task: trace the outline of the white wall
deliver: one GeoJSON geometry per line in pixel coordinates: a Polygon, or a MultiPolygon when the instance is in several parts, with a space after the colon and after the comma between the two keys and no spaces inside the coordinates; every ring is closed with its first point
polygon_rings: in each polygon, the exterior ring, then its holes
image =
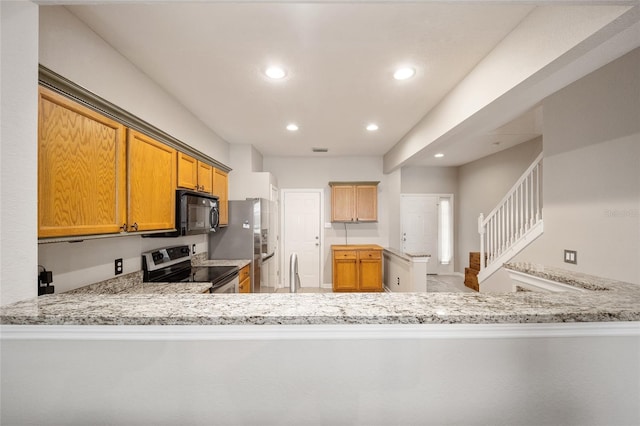
{"type": "MultiPolygon", "coordinates": [[[[229,162],[229,144],[208,128],[160,87],[141,72],[73,15],[62,6],[40,6],[39,60],[41,64],[168,133],[185,143],[225,164],[229,162]]],[[[134,272],[141,269],[140,252],[159,247],[176,244],[196,244],[199,252],[207,249],[206,236],[183,237],[175,239],[143,239],[138,236],[129,236],[70,243],[42,244],[38,246],[38,262],[54,272],[54,283],[57,293],[114,277],[114,259],[124,258],[124,273],[134,272]]],[[[34,168],[33,174],[34,178],[38,175],[34,168]]],[[[33,123],[33,131],[38,127],[33,123]]]]}
{"type": "Polygon", "coordinates": [[[628,54],[544,100],[543,106],[544,122],[544,163],[543,168],[544,212],[544,234],[516,258],[518,260],[529,261],[640,284],[640,153],[640,48],[628,54]],[[563,262],[563,249],[577,250],[577,266],[563,262]]]}
{"type": "Polygon", "coordinates": [[[538,155],[542,150],[542,138],[537,138],[464,165],[458,168],[458,194],[455,213],[455,220],[457,227],[456,271],[464,272],[464,268],[469,266],[469,252],[476,252],[480,250],[480,238],[478,232],[477,220],[480,213],[488,214],[502,199],[507,192],[538,155]]]}
{"type": "Polygon", "coordinates": [[[40,6],[40,19],[39,60],[41,64],[153,125],[194,148],[225,164],[229,164],[229,144],[205,125],[161,87],[148,77],[77,18],[62,6],[40,6]]]}
{"type": "Polygon", "coordinates": [[[400,211],[402,179],[402,169],[396,169],[396,170],[386,175],[388,192],[387,204],[389,231],[389,239],[388,246],[397,250],[401,250],[400,238],[401,230],[401,211],[400,211]]]}
{"type": "Polygon", "coordinates": [[[456,194],[458,189],[457,181],[458,179],[456,167],[402,167],[401,172],[402,179],[401,186],[401,193],[409,193],[436,194],[438,193],[447,194],[456,194]]]}
{"type": "Polygon", "coordinates": [[[612,60],[637,45],[637,32],[626,34],[616,44],[608,45],[607,41],[637,22],[636,11],[629,5],[604,5],[583,7],[563,4],[559,5],[539,5],[529,14],[435,107],[412,128],[384,157],[384,170],[389,172],[429,145],[433,148],[454,142],[457,134],[462,131],[480,132],[494,129],[517,117],[557,90],[612,60]]]}
{"type": "MultiPolygon", "coordinates": [[[[323,189],[325,210],[323,222],[330,222],[331,214],[331,194],[328,182],[333,181],[380,181],[378,188],[378,223],[346,224],[348,244],[378,244],[384,247],[389,245],[389,210],[387,206],[390,192],[387,182],[388,175],[384,175],[382,171],[382,157],[361,157],[264,157],[264,170],[270,172],[276,176],[280,189],[323,189]]],[[[345,244],[345,225],[341,223],[335,223],[329,228],[324,228],[324,252],[322,256],[322,265],[325,285],[332,282],[331,269],[331,244],[345,244]]]]}
{"type": "Polygon", "coordinates": [[[0,6],[0,50],[2,59],[0,63],[0,170],[0,304],[6,304],[36,296],[37,292],[37,169],[37,87],[38,7],[30,2],[15,2],[1,1],[0,6]]]}
{"type": "MultiPolygon", "coordinates": [[[[618,335],[605,329],[593,336],[576,325],[556,324],[548,334],[530,333],[532,327],[545,325],[523,324],[512,327],[485,325],[458,327],[451,325],[414,326],[415,333],[408,333],[404,327],[238,326],[211,332],[222,337],[185,341],[183,330],[156,331],[154,339],[122,340],[122,331],[114,330],[107,341],[93,338],[56,340],[54,334],[40,340],[3,340],[1,366],[3,391],[1,396],[0,421],[3,425],[36,424],[83,425],[96,424],[123,425],[402,425],[570,425],[581,426],[600,425],[619,426],[640,424],[638,377],[640,373],[640,339],[636,333],[618,335]],[[566,333],[567,326],[579,329],[577,334],[566,333]]],[[[597,330],[598,324],[583,324],[597,330]]]]}
{"type": "Polygon", "coordinates": [[[229,150],[229,165],[234,171],[241,172],[263,172],[263,156],[253,145],[247,144],[231,144],[229,150]]]}

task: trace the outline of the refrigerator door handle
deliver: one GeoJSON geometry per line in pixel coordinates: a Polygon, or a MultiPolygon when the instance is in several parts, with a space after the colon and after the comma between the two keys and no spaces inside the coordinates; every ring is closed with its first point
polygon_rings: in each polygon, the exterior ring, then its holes
{"type": "Polygon", "coordinates": [[[263,262],[267,260],[272,258],[275,254],[275,252],[269,254],[263,253],[262,256],[262,260],[263,262]]]}

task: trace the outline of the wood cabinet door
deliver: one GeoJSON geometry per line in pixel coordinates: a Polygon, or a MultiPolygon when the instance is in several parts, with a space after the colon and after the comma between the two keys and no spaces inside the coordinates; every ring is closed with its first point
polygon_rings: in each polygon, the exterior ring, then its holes
{"type": "Polygon", "coordinates": [[[214,168],[213,171],[213,195],[219,196],[220,224],[222,226],[228,225],[228,174],[221,170],[214,168]]]}
{"type": "Polygon", "coordinates": [[[355,197],[354,186],[350,185],[332,185],[331,200],[331,222],[349,222],[355,220],[355,197]]]}
{"type": "Polygon", "coordinates": [[[347,251],[337,250],[333,252],[333,291],[358,291],[358,263],[356,251],[347,251]]]}
{"type": "Polygon", "coordinates": [[[177,152],[177,186],[181,188],[196,190],[198,189],[198,175],[199,171],[198,164],[199,163],[196,159],[181,152],[177,152]]]}
{"type": "Polygon", "coordinates": [[[250,269],[250,265],[243,267],[239,272],[239,282],[240,280],[239,291],[241,293],[251,293],[251,286],[250,269]]]}
{"type": "Polygon", "coordinates": [[[128,147],[128,231],[141,231],[171,229],[175,228],[175,199],[176,177],[176,150],[134,130],[128,129],[127,141],[128,147]]]}
{"type": "Polygon", "coordinates": [[[44,87],[39,87],[38,116],[38,238],[114,233],[118,233],[125,222],[126,208],[126,169],[125,130],[124,126],[86,107],[44,87]]]}
{"type": "Polygon", "coordinates": [[[209,164],[202,162],[198,161],[197,169],[198,181],[198,190],[209,194],[213,194],[213,167],[209,164]]]}
{"type": "Polygon", "coordinates": [[[373,185],[357,185],[355,188],[356,220],[361,222],[366,221],[377,221],[377,186],[373,185]]]}
{"type": "Polygon", "coordinates": [[[364,291],[382,291],[382,263],[380,253],[379,251],[373,251],[363,250],[359,252],[359,290],[364,291]]]}

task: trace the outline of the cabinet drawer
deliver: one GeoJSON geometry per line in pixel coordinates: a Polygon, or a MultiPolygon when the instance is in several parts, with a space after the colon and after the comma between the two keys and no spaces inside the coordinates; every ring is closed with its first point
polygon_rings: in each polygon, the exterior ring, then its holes
{"type": "Polygon", "coordinates": [[[240,270],[239,275],[239,281],[241,282],[245,280],[245,279],[249,277],[249,271],[250,273],[249,266],[250,265],[247,265],[240,270]]]}
{"type": "Polygon", "coordinates": [[[377,260],[381,259],[381,251],[377,250],[364,250],[360,251],[360,259],[377,259],[377,260]]]}
{"type": "Polygon", "coordinates": [[[249,293],[251,292],[251,288],[250,279],[246,279],[240,282],[239,287],[239,293],[249,293]]]}
{"type": "Polygon", "coordinates": [[[337,259],[356,259],[357,257],[357,252],[354,250],[337,250],[339,251],[334,251],[334,258],[337,259]]]}

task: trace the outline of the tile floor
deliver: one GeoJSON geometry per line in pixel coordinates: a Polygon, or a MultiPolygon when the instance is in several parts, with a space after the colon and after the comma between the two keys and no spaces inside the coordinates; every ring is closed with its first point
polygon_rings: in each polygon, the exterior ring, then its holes
{"type": "MultiPolygon", "coordinates": [[[[427,280],[427,292],[476,292],[464,285],[464,277],[455,275],[428,275],[427,280]]],[[[318,293],[331,292],[331,289],[323,288],[304,287],[299,290],[300,293],[318,293]]],[[[275,292],[282,293],[289,293],[289,288],[280,288],[275,292]]]]}

